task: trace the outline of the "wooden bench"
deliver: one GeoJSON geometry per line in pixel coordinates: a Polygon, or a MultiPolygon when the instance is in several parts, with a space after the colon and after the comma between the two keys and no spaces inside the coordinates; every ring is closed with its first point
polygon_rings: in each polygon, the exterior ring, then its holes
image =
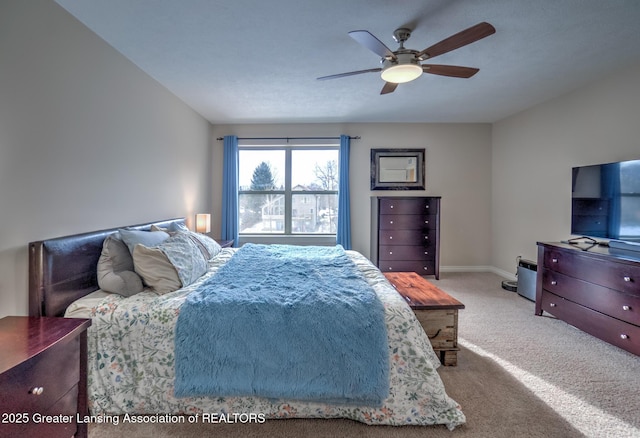
{"type": "Polygon", "coordinates": [[[449,295],[416,273],[412,272],[384,272],[385,276],[407,302],[415,313],[441,362],[445,366],[457,366],[458,336],[458,310],[465,308],[464,304],[449,295]]]}

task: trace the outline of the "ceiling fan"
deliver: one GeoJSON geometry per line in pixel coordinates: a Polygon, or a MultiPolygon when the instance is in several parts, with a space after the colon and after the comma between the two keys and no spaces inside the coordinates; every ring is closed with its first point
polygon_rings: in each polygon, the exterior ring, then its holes
{"type": "Polygon", "coordinates": [[[472,43],[495,33],[495,29],[490,23],[482,22],[478,24],[449,37],[421,51],[404,48],[404,44],[411,35],[411,29],[405,28],[399,28],[394,32],[393,37],[400,45],[397,51],[392,51],[376,37],[366,30],[359,30],[348,32],[350,36],[357,42],[381,57],[382,67],[337,74],[316,78],[320,80],[332,79],[372,72],[381,72],[381,77],[385,82],[380,94],[387,94],[393,92],[399,84],[415,80],[424,73],[461,78],[469,78],[478,72],[477,68],[447,65],[427,64],[421,64],[421,62],[435,57],[472,43]]]}

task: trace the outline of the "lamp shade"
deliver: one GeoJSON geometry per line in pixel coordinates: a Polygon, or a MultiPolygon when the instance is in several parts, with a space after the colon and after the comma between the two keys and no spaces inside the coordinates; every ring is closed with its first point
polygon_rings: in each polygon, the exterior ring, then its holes
{"type": "Polygon", "coordinates": [[[380,77],[387,82],[396,83],[402,83],[409,82],[416,79],[422,75],[423,71],[421,66],[414,64],[395,64],[397,65],[392,65],[383,70],[380,77]]]}
{"type": "Polygon", "coordinates": [[[210,231],[210,214],[196,214],[196,222],[195,229],[196,227],[196,232],[201,233],[209,233],[210,231]]]}

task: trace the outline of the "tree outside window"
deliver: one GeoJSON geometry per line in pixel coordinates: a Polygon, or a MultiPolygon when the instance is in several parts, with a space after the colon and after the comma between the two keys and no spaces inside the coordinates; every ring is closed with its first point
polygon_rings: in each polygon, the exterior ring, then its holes
{"type": "Polygon", "coordinates": [[[239,167],[240,181],[240,234],[316,234],[335,235],[337,222],[338,158],[338,145],[330,147],[297,147],[293,146],[249,148],[240,147],[239,167]]]}

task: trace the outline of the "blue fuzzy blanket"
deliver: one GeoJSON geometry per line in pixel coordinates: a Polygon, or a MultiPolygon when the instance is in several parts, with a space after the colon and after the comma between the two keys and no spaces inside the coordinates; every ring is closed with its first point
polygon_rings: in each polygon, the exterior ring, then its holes
{"type": "Polygon", "coordinates": [[[194,396],[255,396],[338,403],[379,406],[388,395],[389,355],[383,305],[341,246],[331,247],[312,247],[245,244],[224,266],[182,305],[176,327],[175,345],[176,359],[175,395],[179,397],[194,396]]]}

